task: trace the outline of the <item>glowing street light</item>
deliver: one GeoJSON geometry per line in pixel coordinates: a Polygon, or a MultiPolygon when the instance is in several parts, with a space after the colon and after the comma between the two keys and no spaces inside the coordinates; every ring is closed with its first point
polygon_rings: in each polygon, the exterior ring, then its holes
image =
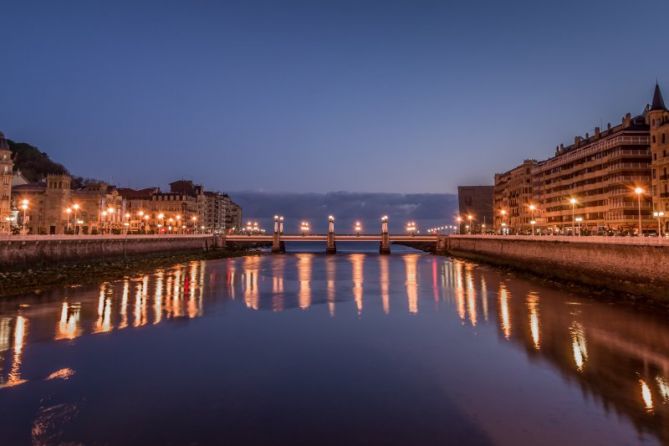
{"type": "Polygon", "coordinates": [[[636,187],[633,192],[637,195],[638,205],[638,232],[639,236],[642,236],[642,227],[641,206],[641,196],[645,193],[644,189],[640,187],[636,187]]]}
{"type": "Polygon", "coordinates": [[[406,226],[406,230],[409,234],[413,236],[416,234],[417,228],[416,223],[413,221],[409,221],[406,226]]]}
{"type": "Polygon", "coordinates": [[[22,231],[25,235],[26,231],[26,213],[29,207],[30,201],[27,199],[22,199],[20,208],[22,209],[23,213],[22,227],[22,231]]]}
{"type": "Polygon", "coordinates": [[[306,236],[307,234],[310,230],[310,225],[308,221],[302,221],[300,225],[300,229],[302,233],[302,236],[306,236]]]}
{"type": "Polygon", "coordinates": [[[75,228],[74,229],[75,234],[78,233],[79,220],[78,217],[78,212],[80,208],[80,204],[78,203],[74,203],[71,207],[73,211],[74,217],[75,228]]]}
{"type": "Polygon", "coordinates": [[[362,226],[360,221],[356,221],[354,225],[354,231],[359,238],[360,235],[362,230],[362,226]]]}

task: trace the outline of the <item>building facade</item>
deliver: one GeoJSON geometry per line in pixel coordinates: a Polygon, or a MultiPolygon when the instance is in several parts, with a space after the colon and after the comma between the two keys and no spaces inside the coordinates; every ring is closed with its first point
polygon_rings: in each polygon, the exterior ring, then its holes
{"type": "Polygon", "coordinates": [[[459,214],[463,220],[463,224],[469,224],[472,232],[482,233],[492,229],[493,225],[493,198],[494,186],[458,186],[458,192],[459,214]]]}
{"type": "Polygon", "coordinates": [[[505,173],[495,175],[495,228],[497,232],[526,233],[538,232],[552,234],[629,234],[638,233],[640,221],[643,232],[657,230],[657,221],[653,217],[653,209],[665,209],[669,203],[669,190],[662,196],[669,183],[666,171],[669,167],[667,136],[669,132],[669,113],[663,103],[660,88],[656,86],[652,104],[639,115],[626,114],[617,126],[607,125],[605,131],[596,126],[593,133],[575,137],[574,143],[568,146],[561,145],[556,148],[554,156],[542,161],[528,161],[505,173]]]}
{"type": "Polygon", "coordinates": [[[533,173],[538,161],[532,160],[525,160],[522,164],[504,173],[496,174],[493,194],[494,208],[494,225],[496,232],[519,234],[531,231],[531,226],[536,209],[532,208],[535,197],[533,179],[533,173]]]}

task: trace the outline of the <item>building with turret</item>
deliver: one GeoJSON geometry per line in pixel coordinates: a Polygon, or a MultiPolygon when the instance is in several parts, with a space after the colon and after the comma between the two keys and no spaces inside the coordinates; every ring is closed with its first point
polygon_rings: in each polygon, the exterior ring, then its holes
{"type": "Polygon", "coordinates": [[[540,161],[526,162],[505,173],[495,175],[495,229],[501,233],[506,226],[511,233],[532,233],[532,226],[537,231],[556,234],[583,233],[638,233],[640,220],[643,232],[657,230],[658,222],[654,217],[654,210],[667,210],[669,205],[669,136],[669,113],[665,107],[659,85],[656,84],[652,103],[639,115],[625,114],[618,125],[608,124],[605,129],[596,126],[593,133],[575,137],[571,145],[558,145],[553,157],[540,161]]]}
{"type": "Polygon", "coordinates": [[[12,155],[8,144],[2,133],[0,133],[0,234],[7,234],[11,231],[13,215],[12,212],[11,199],[13,170],[13,164],[12,155]]]}
{"type": "Polygon", "coordinates": [[[646,116],[650,126],[650,148],[652,159],[652,183],[651,194],[655,212],[664,212],[668,218],[669,216],[669,112],[664,102],[662,94],[658,85],[656,85],[651,106],[646,116]]]}

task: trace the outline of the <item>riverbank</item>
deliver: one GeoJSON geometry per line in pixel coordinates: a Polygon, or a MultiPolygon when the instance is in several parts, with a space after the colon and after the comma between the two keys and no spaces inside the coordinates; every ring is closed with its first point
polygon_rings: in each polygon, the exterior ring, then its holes
{"type": "MultiPolygon", "coordinates": [[[[493,266],[515,276],[549,286],[591,296],[598,300],[617,303],[622,300],[629,304],[665,310],[669,310],[669,288],[660,283],[661,277],[651,279],[653,270],[651,265],[646,278],[634,276],[615,267],[615,262],[611,261],[611,249],[619,250],[622,248],[609,247],[609,252],[596,254],[600,261],[578,267],[572,265],[577,262],[574,257],[584,257],[577,252],[570,252],[563,256],[556,255],[556,249],[566,250],[564,246],[558,246],[549,243],[565,244],[561,242],[548,240],[548,245],[541,247],[547,251],[540,259],[532,249],[524,247],[495,246],[491,243],[478,241],[476,246],[471,244],[474,237],[470,235],[468,244],[464,246],[453,238],[448,250],[444,252],[436,252],[434,244],[416,242],[399,244],[433,254],[449,256],[454,258],[493,266]],[[612,271],[602,271],[600,263],[612,271]]],[[[657,257],[661,260],[668,256],[661,247],[651,246],[650,256],[657,257]]],[[[649,262],[649,254],[645,253],[641,255],[637,254],[637,262],[649,262]]],[[[633,262],[634,253],[624,253],[622,258],[628,262],[633,262]]],[[[587,246],[582,243],[575,249],[588,250],[587,246]]],[[[510,238],[506,243],[514,243],[510,238]]],[[[529,239],[530,244],[536,242],[529,239]]]]}
{"type": "Polygon", "coordinates": [[[157,268],[172,266],[176,264],[197,260],[204,260],[244,256],[249,255],[258,255],[262,253],[251,248],[245,249],[232,247],[227,249],[216,249],[205,251],[187,251],[147,254],[139,256],[106,258],[102,259],[37,264],[27,268],[17,268],[0,271],[0,298],[6,298],[28,293],[40,293],[58,287],[77,286],[95,283],[107,280],[117,280],[127,276],[149,272],[157,268]]]}
{"type": "Polygon", "coordinates": [[[653,240],[622,238],[604,238],[587,237],[579,238],[504,236],[449,236],[445,254],[463,258],[492,264],[534,274],[540,277],[564,283],[572,283],[596,290],[604,290],[622,296],[655,301],[664,306],[669,305],[669,246],[662,240],[653,240]]]}

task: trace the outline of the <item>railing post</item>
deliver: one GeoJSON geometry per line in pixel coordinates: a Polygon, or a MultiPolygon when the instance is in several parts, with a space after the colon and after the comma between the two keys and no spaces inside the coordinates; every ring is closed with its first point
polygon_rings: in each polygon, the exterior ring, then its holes
{"type": "Polygon", "coordinates": [[[285,253],[285,245],[283,241],[281,241],[281,235],[283,231],[283,216],[274,215],[274,229],[272,243],[272,248],[271,253],[285,253]]]}
{"type": "Polygon", "coordinates": [[[336,247],[334,222],[335,222],[334,216],[330,215],[328,218],[328,228],[327,239],[326,254],[336,254],[336,247]]]}
{"type": "Polygon", "coordinates": [[[388,227],[388,216],[383,216],[381,220],[381,241],[380,246],[379,253],[383,255],[391,254],[388,227]]]}

